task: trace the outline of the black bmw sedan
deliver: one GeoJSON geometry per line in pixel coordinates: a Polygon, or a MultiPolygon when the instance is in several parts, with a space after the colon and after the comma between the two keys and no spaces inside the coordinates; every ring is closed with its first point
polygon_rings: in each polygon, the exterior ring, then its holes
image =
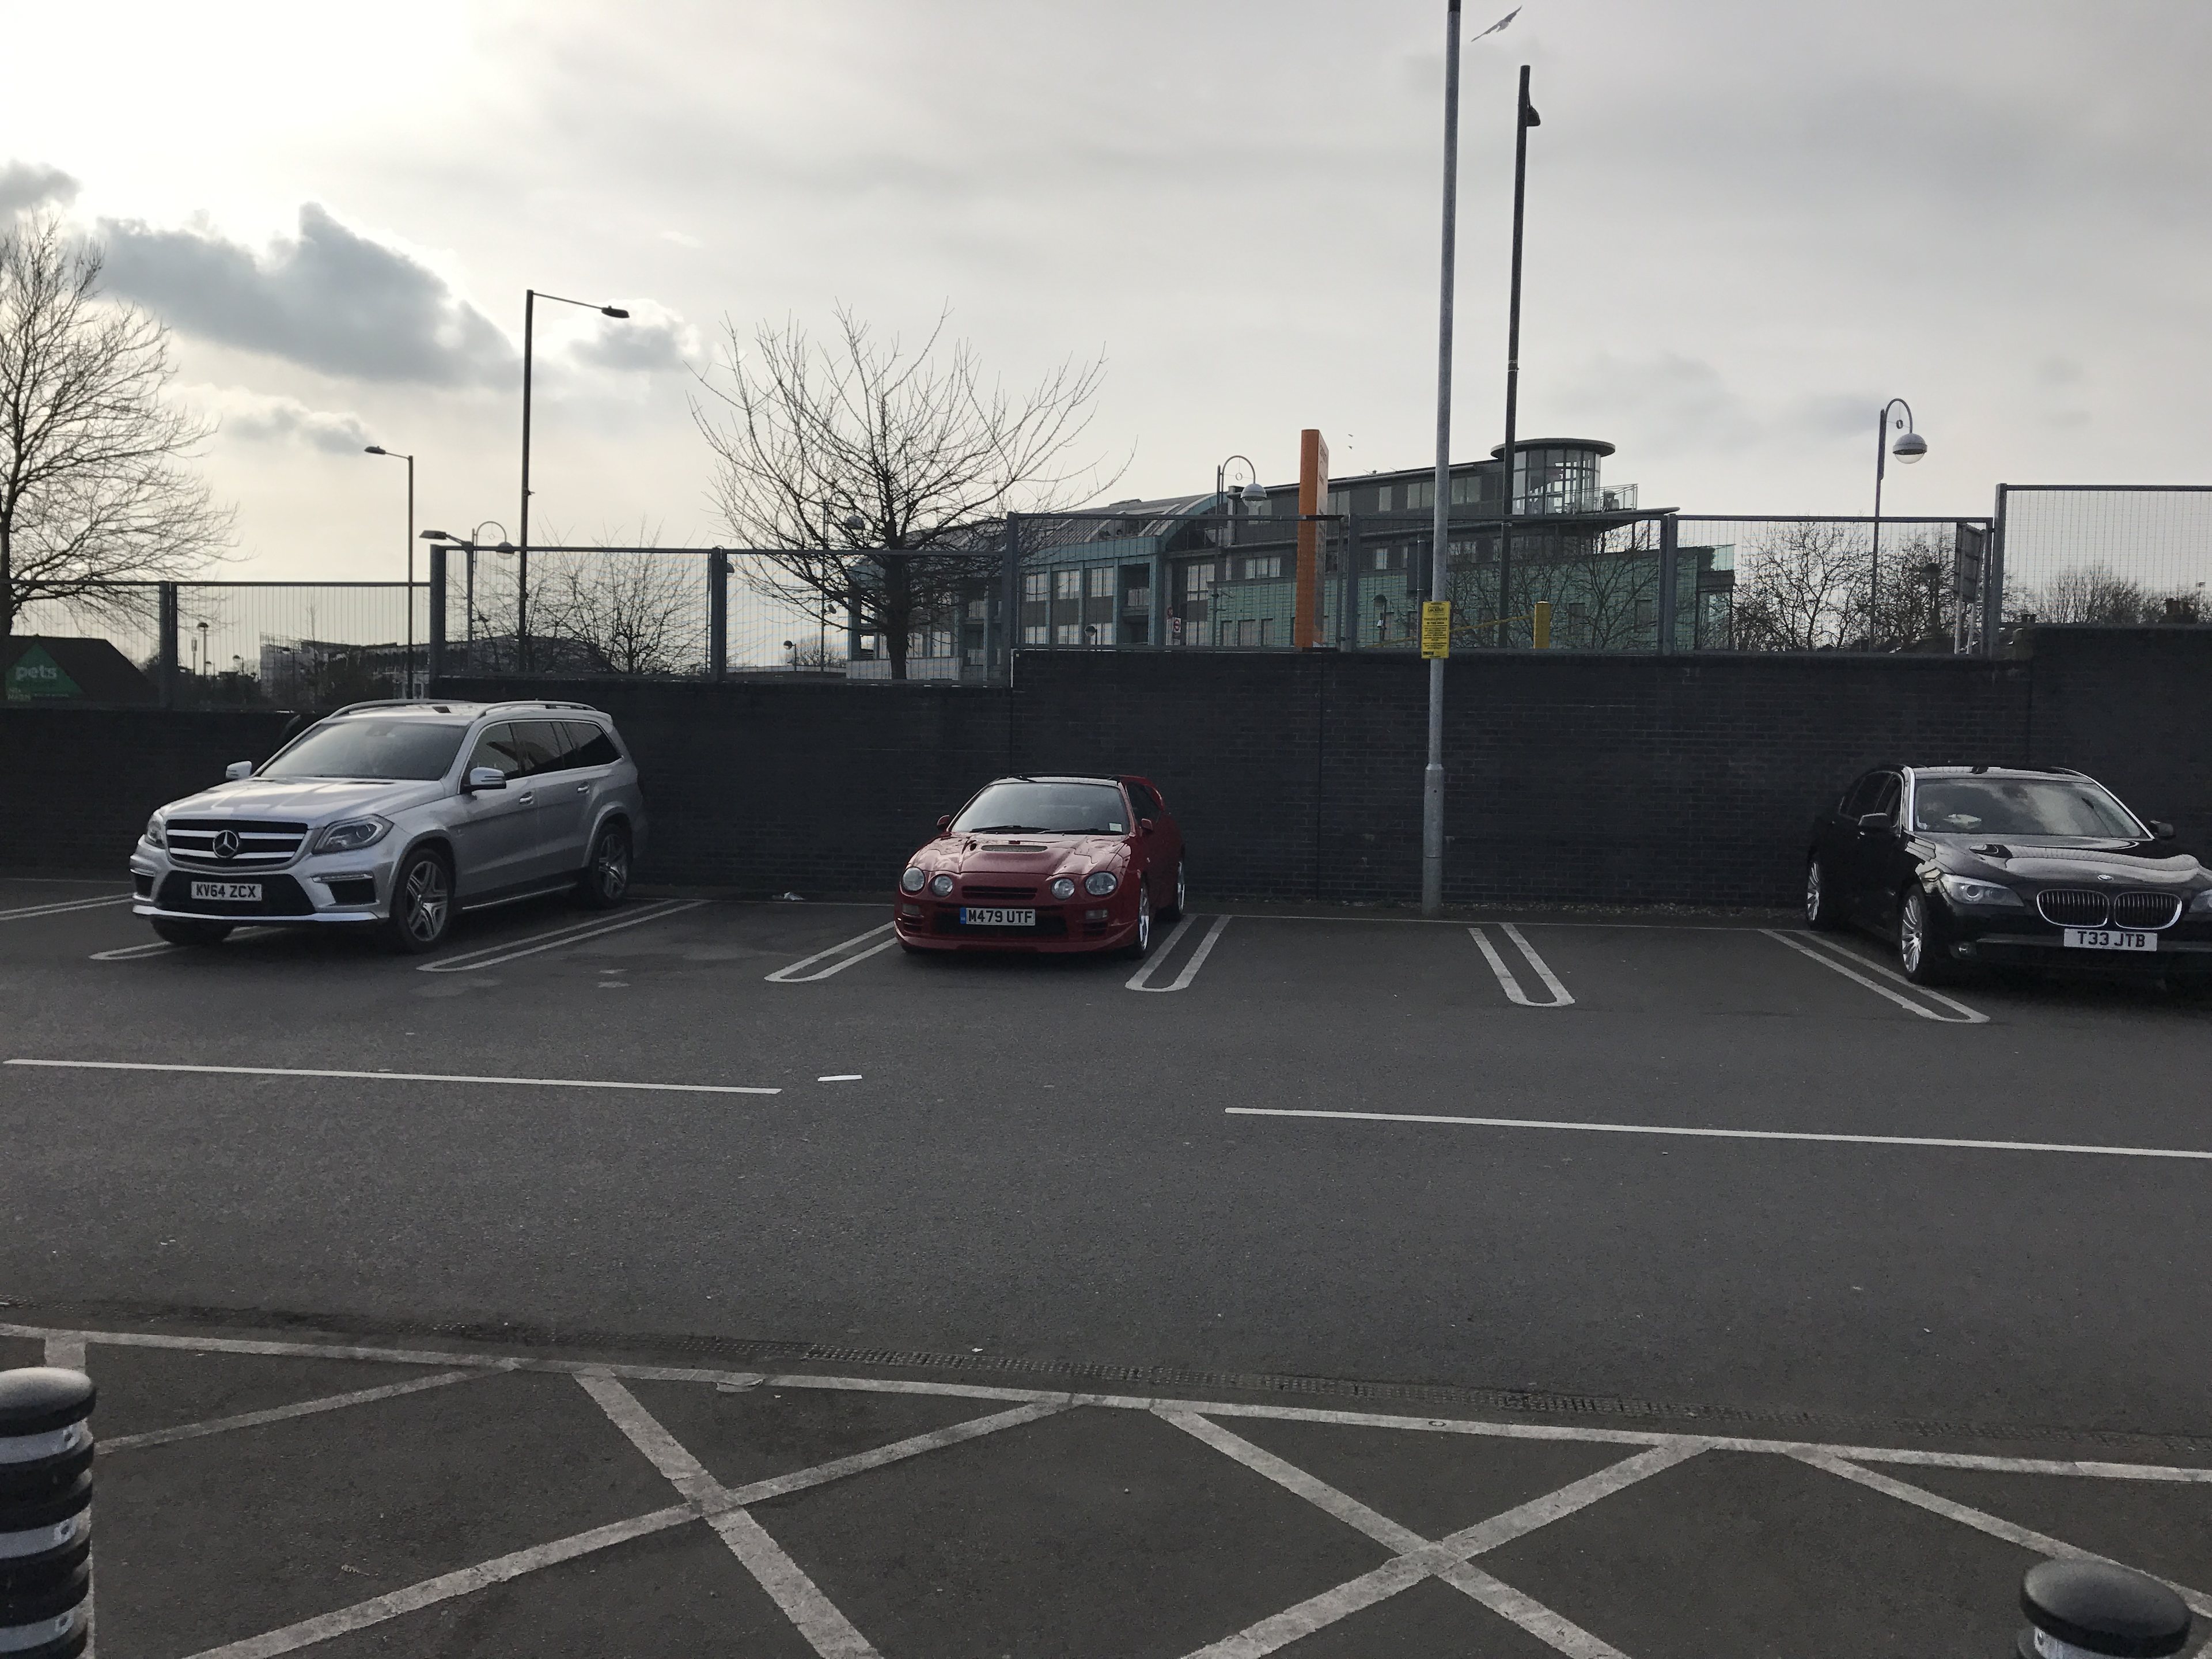
{"type": "Polygon", "coordinates": [[[1975,965],[2111,968],[2172,976],[2212,975],[2212,874],[2197,859],[2171,848],[2172,825],[2141,819],[2087,775],[2064,769],[1891,766],[1866,772],[1814,823],[1807,866],[1805,910],[1808,925],[1826,931],[1858,925],[1896,943],[1902,972],[1916,983],[1937,983],[1975,965]]]}

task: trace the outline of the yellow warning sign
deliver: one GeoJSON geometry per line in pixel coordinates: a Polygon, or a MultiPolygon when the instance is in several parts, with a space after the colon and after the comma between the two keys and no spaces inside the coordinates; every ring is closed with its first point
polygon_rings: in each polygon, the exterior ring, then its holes
{"type": "Polygon", "coordinates": [[[1450,601],[1424,601],[1421,605],[1421,655],[1424,659],[1445,659],[1450,654],[1451,608],[1450,601]]]}

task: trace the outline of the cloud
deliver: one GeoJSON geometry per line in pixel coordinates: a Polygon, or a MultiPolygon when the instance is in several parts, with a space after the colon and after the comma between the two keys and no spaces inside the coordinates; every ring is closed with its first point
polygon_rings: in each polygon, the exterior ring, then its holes
{"type": "Polygon", "coordinates": [[[327,453],[360,453],[372,440],[368,428],[353,412],[316,410],[292,397],[258,393],[242,388],[197,388],[194,400],[207,407],[220,419],[223,435],[256,442],[299,442],[327,453]]]}
{"type": "Polygon", "coordinates": [[[676,313],[650,302],[633,303],[629,320],[604,319],[595,332],[572,348],[572,355],[579,362],[590,367],[628,373],[651,373],[683,368],[701,349],[696,332],[676,313]]]}
{"type": "Polygon", "coordinates": [[[60,169],[46,164],[16,161],[0,166],[0,218],[30,212],[49,204],[64,205],[74,199],[81,188],[77,179],[60,169]]]}
{"type": "Polygon", "coordinates": [[[1740,393],[1711,362],[1680,354],[1661,353],[1638,358],[1601,355],[1591,360],[1562,394],[1561,405],[1604,435],[1638,450],[1656,454],[1704,453],[1772,443],[1828,442],[1862,434],[1870,428],[1881,399],[1850,391],[1802,393],[1770,405],[1756,403],[1740,393]]]}
{"type": "Polygon", "coordinates": [[[485,384],[509,375],[516,356],[503,333],[432,270],[410,256],[349,230],[317,204],[301,207],[298,240],[276,242],[262,255],[210,232],[155,229],[137,221],[101,221],[109,283],[114,292],[143,304],[180,330],[224,344],[265,353],[325,373],[374,380],[439,385],[485,384]]]}

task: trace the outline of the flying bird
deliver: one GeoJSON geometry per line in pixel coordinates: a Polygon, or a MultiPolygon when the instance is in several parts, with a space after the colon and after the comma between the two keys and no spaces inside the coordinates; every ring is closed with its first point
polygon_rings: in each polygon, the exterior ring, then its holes
{"type": "Polygon", "coordinates": [[[1504,30],[1516,17],[1521,8],[1516,7],[1489,27],[1470,39],[1469,44],[1504,30]]]}

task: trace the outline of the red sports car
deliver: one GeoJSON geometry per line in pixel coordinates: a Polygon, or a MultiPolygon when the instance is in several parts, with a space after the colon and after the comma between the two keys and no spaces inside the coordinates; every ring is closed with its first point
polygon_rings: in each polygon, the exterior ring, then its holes
{"type": "Polygon", "coordinates": [[[894,919],[897,940],[906,952],[1014,950],[1045,952],[1117,951],[1138,959],[1149,953],[1157,924],[1179,917],[1186,902],[1182,836],[1156,787],[1142,776],[1002,777],[982,788],[957,814],[939,819],[939,835],[912,854],[900,880],[894,919]]]}

